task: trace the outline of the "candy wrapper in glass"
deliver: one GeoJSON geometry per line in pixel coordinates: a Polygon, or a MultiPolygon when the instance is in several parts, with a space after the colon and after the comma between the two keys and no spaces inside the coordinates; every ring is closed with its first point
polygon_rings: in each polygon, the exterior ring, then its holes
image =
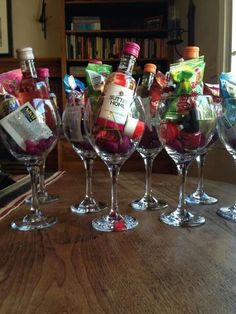
{"type": "Polygon", "coordinates": [[[22,78],[22,74],[21,69],[17,69],[13,70],[3,73],[0,74],[0,82],[4,88],[7,92],[8,93],[12,95],[16,95],[20,83],[22,78]]]}
{"type": "Polygon", "coordinates": [[[176,98],[170,98],[165,101],[169,101],[169,107],[176,107],[176,112],[174,117],[169,115],[170,111],[169,110],[163,113],[162,121],[160,127],[160,136],[162,141],[172,149],[178,152],[183,152],[185,151],[198,149],[207,145],[206,141],[205,139],[209,137],[208,130],[212,130],[212,126],[216,123],[215,115],[215,111],[212,105],[210,108],[208,105],[208,100],[205,95],[200,95],[197,99],[193,96],[180,96],[176,98]],[[198,106],[199,110],[195,110],[196,106],[198,106]]]}
{"type": "Polygon", "coordinates": [[[228,73],[222,72],[220,75],[219,79],[220,89],[220,96],[223,98],[236,98],[236,76],[234,73],[230,72],[228,73]]]}
{"type": "Polygon", "coordinates": [[[86,88],[84,83],[81,81],[75,78],[71,75],[66,74],[64,77],[63,82],[65,92],[69,103],[72,102],[73,102],[73,97],[76,97],[74,98],[79,99],[83,97],[85,89],[86,88]]]}
{"type": "Polygon", "coordinates": [[[174,86],[174,95],[178,96],[184,94],[193,94],[191,93],[199,94],[203,94],[203,79],[205,67],[204,57],[202,56],[198,58],[186,60],[182,62],[171,64],[170,69],[170,78],[174,86]]]}

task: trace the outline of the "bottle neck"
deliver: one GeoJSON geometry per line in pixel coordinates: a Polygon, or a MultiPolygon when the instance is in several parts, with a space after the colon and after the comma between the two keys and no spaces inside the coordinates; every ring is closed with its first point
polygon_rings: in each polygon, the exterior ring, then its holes
{"type": "Polygon", "coordinates": [[[154,73],[150,72],[144,72],[142,79],[141,85],[143,86],[147,86],[148,88],[149,89],[150,89],[154,79],[154,75],[155,77],[154,73]]]}
{"type": "Polygon", "coordinates": [[[37,75],[34,63],[34,60],[32,59],[28,59],[30,60],[20,60],[20,65],[23,76],[23,78],[28,78],[32,77],[33,78],[37,78],[37,75]]]}
{"type": "Polygon", "coordinates": [[[118,67],[118,71],[123,72],[127,74],[132,75],[133,70],[135,62],[136,62],[136,58],[135,57],[131,55],[123,54],[121,58],[120,63],[118,67]]]}

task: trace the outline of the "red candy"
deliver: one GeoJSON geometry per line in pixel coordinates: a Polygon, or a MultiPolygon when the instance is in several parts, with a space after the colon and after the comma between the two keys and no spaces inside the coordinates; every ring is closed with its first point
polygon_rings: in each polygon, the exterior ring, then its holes
{"type": "Polygon", "coordinates": [[[168,122],[162,122],[160,125],[160,137],[167,145],[173,142],[174,139],[178,136],[179,132],[178,128],[177,127],[174,123],[168,122]]]}
{"type": "Polygon", "coordinates": [[[196,148],[201,147],[202,134],[200,132],[194,133],[188,133],[182,130],[180,133],[181,142],[182,142],[184,149],[198,149],[196,148]]]}

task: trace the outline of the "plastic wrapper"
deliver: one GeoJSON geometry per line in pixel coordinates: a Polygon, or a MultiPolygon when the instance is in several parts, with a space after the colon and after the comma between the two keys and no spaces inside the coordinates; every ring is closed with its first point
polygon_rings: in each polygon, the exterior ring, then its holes
{"type": "Polygon", "coordinates": [[[21,69],[16,69],[14,70],[13,70],[3,73],[0,74],[0,82],[6,91],[8,93],[12,95],[16,95],[20,82],[22,78],[22,73],[21,69]]]}
{"type": "Polygon", "coordinates": [[[179,96],[179,95],[196,93],[194,94],[203,94],[203,79],[205,67],[204,57],[202,56],[198,58],[186,60],[182,62],[171,64],[170,69],[170,78],[173,84],[174,88],[174,95],[179,96]]]}
{"type": "Polygon", "coordinates": [[[65,93],[66,93],[67,99],[69,103],[82,99],[84,94],[85,88],[86,88],[84,83],[81,81],[75,78],[71,75],[66,74],[64,77],[63,81],[65,93]]]}
{"type": "Polygon", "coordinates": [[[0,119],[4,118],[7,115],[18,108],[20,106],[19,102],[15,96],[8,94],[1,83],[0,84],[0,119]]]}
{"type": "Polygon", "coordinates": [[[234,73],[230,72],[226,73],[227,72],[222,72],[220,75],[219,79],[220,89],[220,96],[223,98],[236,98],[236,76],[234,73]]]}

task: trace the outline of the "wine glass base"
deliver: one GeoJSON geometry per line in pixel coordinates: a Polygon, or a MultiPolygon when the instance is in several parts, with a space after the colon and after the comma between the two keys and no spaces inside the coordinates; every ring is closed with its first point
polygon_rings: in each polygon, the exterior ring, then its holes
{"type": "Polygon", "coordinates": [[[81,214],[94,213],[99,212],[107,208],[107,204],[102,202],[92,202],[82,201],[81,203],[75,204],[70,206],[70,208],[71,212],[77,214],[81,214]]]}
{"type": "Polygon", "coordinates": [[[132,229],[138,226],[138,222],[136,218],[133,217],[128,215],[124,215],[120,216],[122,218],[118,220],[114,219],[113,219],[108,215],[104,216],[102,216],[97,218],[92,221],[92,224],[93,228],[99,231],[107,232],[111,232],[124,231],[131,229],[132,229]]]}
{"type": "MultiPolygon", "coordinates": [[[[48,194],[44,196],[42,196],[38,195],[38,199],[39,203],[44,204],[55,202],[59,200],[59,196],[54,194],[48,194]]],[[[25,203],[28,204],[32,204],[32,196],[28,196],[25,200],[25,203]]]]}
{"type": "Polygon", "coordinates": [[[179,212],[179,210],[177,210],[171,213],[165,213],[161,214],[160,219],[160,220],[166,224],[174,226],[187,227],[192,227],[199,226],[205,223],[205,218],[201,216],[188,212],[190,211],[185,211],[184,215],[179,212]]]}
{"type": "Polygon", "coordinates": [[[134,210],[138,211],[153,210],[160,210],[164,209],[169,206],[168,205],[165,201],[157,199],[152,196],[145,196],[141,199],[139,199],[132,201],[131,206],[134,210]]]}
{"type": "Polygon", "coordinates": [[[218,201],[218,199],[212,196],[210,196],[204,192],[200,194],[196,192],[190,195],[186,196],[185,201],[187,204],[192,205],[209,205],[216,204],[218,201]]]}
{"type": "Polygon", "coordinates": [[[222,207],[218,209],[216,213],[221,217],[223,217],[225,219],[230,220],[236,222],[236,207],[234,206],[230,207],[222,207]]]}
{"type": "Polygon", "coordinates": [[[57,223],[57,219],[58,218],[45,216],[42,212],[40,212],[36,215],[37,214],[31,214],[24,217],[11,223],[11,228],[15,230],[22,231],[28,231],[37,229],[41,229],[50,227],[56,223],[57,223]]]}

